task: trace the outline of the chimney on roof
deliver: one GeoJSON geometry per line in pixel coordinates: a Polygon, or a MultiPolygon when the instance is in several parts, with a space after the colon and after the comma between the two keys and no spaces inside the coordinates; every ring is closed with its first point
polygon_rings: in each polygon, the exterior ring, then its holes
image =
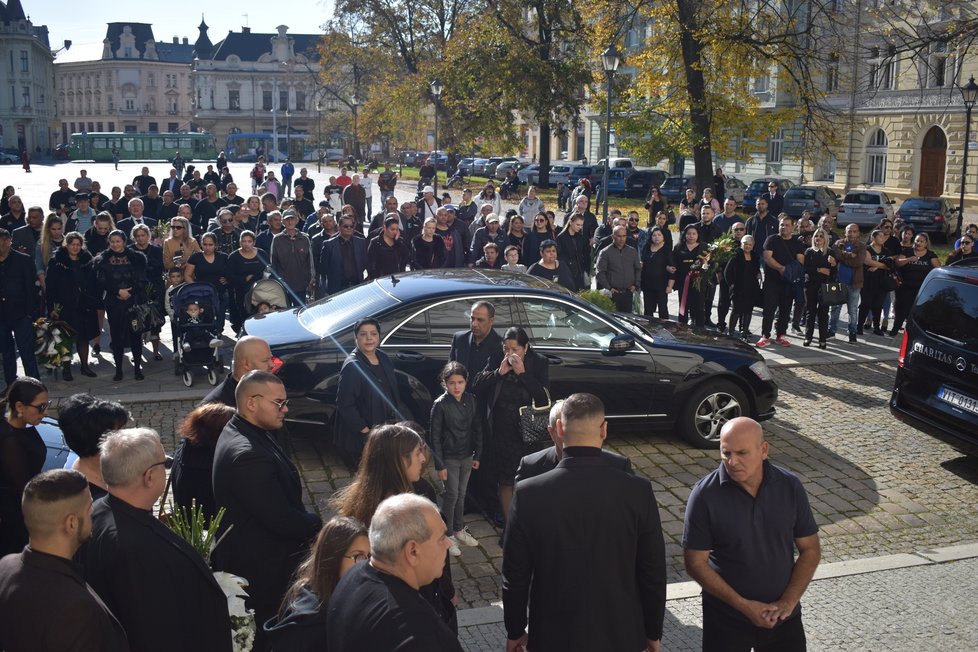
{"type": "Polygon", "coordinates": [[[179,44],[179,39],[177,36],[173,36],[172,39],[172,43],[175,44],[179,44]]]}
{"type": "Polygon", "coordinates": [[[189,42],[188,37],[183,37],[182,40],[182,44],[187,45],[189,45],[189,42]]]}
{"type": "Polygon", "coordinates": [[[242,33],[248,34],[251,33],[250,27],[248,26],[243,26],[242,29],[242,33]]]}

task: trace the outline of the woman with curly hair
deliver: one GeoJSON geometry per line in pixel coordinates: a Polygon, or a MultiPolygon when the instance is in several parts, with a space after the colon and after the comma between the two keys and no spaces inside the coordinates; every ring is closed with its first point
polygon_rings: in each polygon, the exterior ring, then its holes
{"type": "Polygon", "coordinates": [[[235,413],[235,409],[222,403],[209,403],[200,406],[191,411],[179,426],[178,433],[181,438],[174,454],[171,476],[175,504],[179,507],[189,511],[194,503],[201,507],[205,519],[213,517],[217,512],[212,483],[212,472],[215,449],[220,434],[235,413]]]}

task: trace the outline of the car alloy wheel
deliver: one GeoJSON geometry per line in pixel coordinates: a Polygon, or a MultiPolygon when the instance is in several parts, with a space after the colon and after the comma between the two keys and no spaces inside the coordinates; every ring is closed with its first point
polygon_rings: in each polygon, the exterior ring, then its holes
{"type": "Polygon", "coordinates": [[[683,415],[683,433],[689,442],[699,448],[718,448],[721,429],[730,419],[749,414],[749,402],[741,389],[729,381],[711,382],[697,391],[690,397],[683,415]]]}

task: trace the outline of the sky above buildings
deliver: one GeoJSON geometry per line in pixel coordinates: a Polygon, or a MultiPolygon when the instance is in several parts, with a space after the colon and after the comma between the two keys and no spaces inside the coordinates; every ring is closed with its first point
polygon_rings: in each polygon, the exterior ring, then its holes
{"type": "MultiPolygon", "coordinates": [[[[48,25],[51,45],[54,50],[62,46],[65,39],[71,39],[73,44],[100,43],[105,36],[107,23],[128,21],[151,23],[156,40],[170,42],[174,36],[188,38],[191,44],[196,40],[201,17],[201,2],[186,0],[172,0],[168,2],[148,4],[118,0],[106,0],[96,3],[85,3],[82,11],[78,0],[20,0],[34,25],[48,25]]],[[[284,23],[294,33],[320,33],[322,24],[332,15],[334,0],[293,0],[284,5],[272,2],[220,2],[208,4],[209,9],[204,9],[204,19],[209,27],[208,34],[212,42],[217,43],[230,31],[240,31],[242,26],[250,26],[253,32],[275,32],[275,27],[284,23]]]]}

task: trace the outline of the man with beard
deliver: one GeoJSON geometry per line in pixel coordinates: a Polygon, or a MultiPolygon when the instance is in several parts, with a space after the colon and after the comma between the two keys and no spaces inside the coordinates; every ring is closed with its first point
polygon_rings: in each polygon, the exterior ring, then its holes
{"type": "Polygon", "coordinates": [[[157,183],[155,178],[149,174],[149,168],[144,166],[141,171],[141,174],[135,177],[132,182],[136,192],[141,195],[147,194],[150,186],[157,183]]]}
{"type": "Polygon", "coordinates": [[[49,204],[49,209],[54,212],[63,217],[68,215],[74,209],[76,192],[69,187],[67,179],[59,179],[59,189],[53,192],[50,197],[49,204]]]}
{"type": "Polygon", "coordinates": [[[294,194],[293,208],[300,217],[300,224],[304,224],[307,218],[314,213],[316,209],[312,202],[306,195],[305,189],[301,185],[296,185],[293,190],[294,194]]]}
{"type": "Polygon", "coordinates": [[[206,186],[206,195],[204,199],[198,202],[194,210],[194,223],[202,229],[206,229],[208,224],[217,217],[218,211],[229,204],[219,196],[216,183],[208,183],[206,186]]]}
{"type": "Polygon", "coordinates": [[[31,479],[25,487],[22,504],[25,523],[30,536],[30,542],[21,553],[9,555],[0,562],[0,648],[12,652],[36,651],[43,640],[45,650],[96,650],[104,652],[125,652],[130,649],[123,627],[91,586],[85,582],[80,565],[73,560],[75,553],[92,534],[92,499],[87,478],[77,470],[55,469],[40,474],[31,479]],[[50,614],[57,614],[57,626],[52,627],[50,614]]]}

